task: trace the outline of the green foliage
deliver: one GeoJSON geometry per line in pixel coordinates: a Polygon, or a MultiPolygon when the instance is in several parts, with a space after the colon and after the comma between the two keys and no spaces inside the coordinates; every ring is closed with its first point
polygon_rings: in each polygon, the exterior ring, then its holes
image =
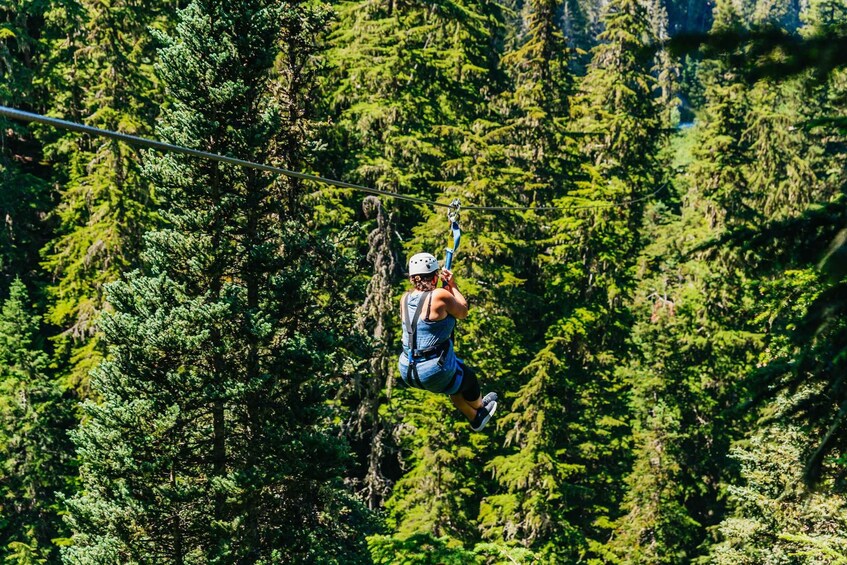
{"type": "MultiPolygon", "coordinates": [[[[825,270],[824,275],[807,274],[804,278],[798,277],[795,271],[787,271],[790,292],[798,298],[796,307],[790,310],[781,306],[772,313],[771,323],[776,322],[776,334],[780,347],[775,349],[751,381],[754,399],[759,402],[773,396],[775,391],[787,391],[792,394],[801,389],[805,392],[790,408],[783,411],[783,418],[792,419],[800,417],[811,425],[808,435],[817,443],[817,448],[808,455],[804,478],[812,484],[819,479],[827,456],[834,455],[839,458],[846,447],[838,431],[843,427],[845,389],[836,374],[843,361],[845,327],[842,322],[844,307],[844,285],[841,266],[831,267],[843,245],[843,231],[833,242],[821,265],[825,270]]],[[[801,227],[808,227],[810,217],[804,214],[799,222],[801,227]]],[[[763,234],[773,233],[773,224],[762,227],[763,234]]],[[[800,265],[806,263],[801,253],[800,265]]]]}
{"type": "MultiPolygon", "coordinates": [[[[618,554],[622,562],[674,563],[703,553],[705,531],[723,512],[724,488],[732,492],[738,482],[728,457],[730,443],[742,427],[732,425],[730,408],[739,401],[740,381],[732,375],[750,375],[756,366],[768,366],[767,375],[782,369],[781,360],[794,354],[788,338],[813,299],[816,278],[803,271],[786,271],[786,266],[808,263],[803,251],[782,245],[777,253],[765,218],[788,218],[774,222],[787,230],[804,249],[821,234],[796,218],[807,202],[829,197],[824,147],[792,126],[820,108],[810,103],[810,90],[800,77],[782,81],[764,80],[749,86],[728,51],[703,62],[701,70],[706,102],[692,166],[679,218],[658,208],[646,230],[654,242],[645,255],[645,273],[654,272],[643,279],[642,308],[646,315],[652,301],[651,323],[636,324],[632,335],[642,354],[633,366],[633,403],[638,415],[635,438],[641,450],[630,478],[629,513],[621,522],[618,554]],[[732,245],[703,254],[704,244],[728,227],[732,245]]],[[[719,3],[716,8],[716,32],[743,32],[732,3],[719,3]]],[[[727,561],[766,562],[765,554],[745,545],[754,537],[735,542],[739,551],[721,549],[727,561]]],[[[756,519],[748,509],[739,511],[739,520],[756,519]]],[[[726,519],[728,529],[740,522],[726,519]]]]}
{"type": "Polygon", "coordinates": [[[403,539],[384,536],[373,536],[368,539],[368,544],[374,564],[387,565],[395,563],[402,563],[422,565],[458,565],[479,562],[473,552],[465,550],[460,545],[446,537],[439,538],[427,533],[422,534],[415,534],[403,539]]]}
{"type": "MultiPolygon", "coordinates": [[[[148,160],[148,172],[164,202],[163,216],[170,227],[151,232],[145,239],[144,272],[136,271],[108,287],[113,311],[101,322],[111,355],[94,372],[93,389],[103,402],[85,402],[85,422],[74,435],[80,454],[83,489],[68,502],[74,543],[62,555],[72,563],[133,562],[356,562],[365,558],[363,532],[369,529],[366,515],[339,485],[347,447],[332,433],[324,399],[331,376],[344,360],[336,351],[343,328],[353,325],[342,303],[341,281],[350,276],[349,267],[331,243],[303,233],[286,196],[296,196],[262,173],[171,154],[148,160]]],[[[260,0],[234,3],[192,2],[182,11],[173,37],[164,37],[158,72],[174,103],[164,111],[158,136],[165,141],[266,161],[282,106],[302,103],[292,95],[274,101],[270,85],[280,32],[304,23],[310,15],[260,0]]]]}
{"type": "MultiPolygon", "coordinates": [[[[477,156],[489,154],[488,125],[473,124],[497,89],[495,41],[503,18],[495,2],[465,1],[436,6],[423,3],[351,2],[339,6],[339,23],[331,35],[328,61],[332,64],[330,104],[345,146],[334,152],[345,157],[344,168],[370,184],[403,192],[445,199],[460,194],[495,202],[509,197],[510,180],[497,184],[476,181],[491,176],[488,162],[477,162],[477,156]]],[[[386,506],[401,538],[413,533],[430,533],[435,537],[450,536],[452,543],[471,543],[477,536],[474,519],[482,492],[465,485],[477,485],[483,480],[478,469],[487,442],[479,435],[470,449],[468,423],[440,398],[422,398],[402,389],[393,393],[388,413],[402,422],[396,432],[402,449],[400,457],[406,473],[398,481],[386,506]]],[[[514,325],[500,305],[459,331],[459,354],[483,363],[480,379],[486,390],[516,362],[506,359],[509,352],[521,351],[505,335],[514,325]],[[507,346],[499,351],[494,344],[507,346]]],[[[500,299],[516,286],[509,268],[484,271],[462,259],[455,267],[464,292],[476,298],[475,309],[500,299]]],[[[441,247],[445,225],[443,217],[404,206],[392,214],[399,233],[408,234],[417,223],[414,240],[407,243],[407,250],[441,247]],[[418,223],[421,214],[427,221],[418,223]]],[[[488,258],[509,256],[514,239],[471,218],[464,226],[472,236],[464,239],[462,253],[488,258]]],[[[390,314],[396,319],[396,301],[390,314]]]]}
{"type": "Polygon", "coordinates": [[[523,548],[489,543],[481,543],[474,546],[473,550],[464,549],[460,544],[448,537],[437,538],[428,534],[413,534],[405,538],[382,536],[370,536],[368,542],[374,564],[391,564],[395,563],[440,565],[445,564],[475,564],[498,565],[521,563],[537,563],[535,556],[529,551],[523,548]]]}
{"type": "Polygon", "coordinates": [[[69,415],[56,384],[48,375],[48,357],[38,346],[39,317],[31,311],[28,293],[20,279],[14,280],[0,312],[0,461],[0,558],[7,563],[42,563],[55,558],[56,548],[52,541],[64,531],[59,514],[58,491],[67,485],[63,482],[69,471],[70,448],[65,429],[69,422],[69,415]]]}
{"type": "MultiPolygon", "coordinates": [[[[6,290],[16,276],[22,276],[28,281],[36,277],[37,249],[45,240],[43,216],[51,204],[44,171],[40,164],[41,150],[28,126],[0,117],[0,242],[0,288],[6,290]]],[[[40,109],[36,104],[40,101],[31,93],[33,77],[41,51],[37,36],[42,33],[44,13],[47,8],[45,1],[15,1],[0,5],[0,104],[25,109],[40,109]]]]}
{"type": "Polygon", "coordinates": [[[581,139],[584,177],[554,193],[557,206],[594,205],[596,209],[566,211],[550,222],[542,273],[547,304],[545,344],[522,372],[524,379],[508,414],[501,419],[501,426],[507,430],[505,455],[493,459],[489,466],[504,491],[487,498],[480,515],[488,537],[519,540],[545,559],[564,561],[595,557],[622,493],[621,481],[627,465],[628,435],[623,385],[615,369],[624,354],[628,314],[622,306],[631,290],[631,261],[638,244],[636,233],[640,207],[613,208],[603,204],[639,196],[651,179],[647,176],[657,141],[658,111],[652,99],[651,61],[640,60],[638,52],[650,39],[650,27],[643,7],[631,2],[613,2],[608,6],[603,19],[606,26],[571,109],[577,129],[594,133],[581,139]],[[602,340],[591,339],[592,335],[604,335],[602,340]]]}
{"type": "Polygon", "coordinates": [[[376,224],[366,240],[369,246],[367,258],[373,265],[373,274],[368,284],[366,297],[357,314],[357,329],[371,337],[370,349],[366,352],[371,357],[365,371],[357,372],[352,400],[354,407],[351,411],[349,427],[352,439],[361,441],[370,434],[367,458],[367,470],[362,481],[361,494],[372,511],[380,507],[389,491],[389,480],[383,472],[383,465],[393,447],[393,439],[390,433],[398,420],[392,411],[384,411],[389,407],[393,393],[393,375],[396,355],[393,347],[392,338],[394,326],[397,322],[392,292],[392,285],[397,277],[396,237],[393,231],[392,217],[384,211],[380,199],[370,196],[363,201],[363,209],[367,215],[375,216],[376,224]]]}
{"type": "MultiPolygon", "coordinates": [[[[762,428],[747,441],[741,442],[732,449],[732,457],[740,464],[742,483],[727,487],[731,513],[716,527],[720,540],[711,549],[709,563],[730,564],[847,563],[847,525],[844,510],[846,501],[842,492],[832,492],[832,466],[827,464],[827,490],[808,490],[802,479],[802,468],[796,463],[803,459],[808,442],[799,427],[791,424],[774,424],[762,428]]],[[[781,411],[790,408],[790,403],[780,398],[774,407],[781,411]]],[[[802,399],[802,392],[796,400],[802,399]]]]}
{"type": "MultiPolygon", "coordinates": [[[[441,166],[444,159],[456,154],[456,148],[441,141],[436,127],[466,123],[478,108],[490,87],[488,82],[490,59],[487,49],[490,45],[492,29],[496,29],[497,8],[493,3],[477,0],[463,0],[441,4],[418,2],[398,5],[380,0],[343,2],[338,8],[338,23],[329,39],[328,64],[332,67],[331,80],[326,86],[329,110],[338,126],[338,146],[332,151],[341,157],[340,169],[345,175],[380,188],[433,197],[437,195],[433,183],[442,177],[441,166]]],[[[404,222],[411,210],[405,209],[402,217],[404,222]]]]}
{"type": "Polygon", "coordinates": [[[166,2],[10,0],[0,6],[0,103],[202,149],[463,205],[558,206],[558,211],[463,212],[464,239],[454,269],[473,309],[458,331],[457,349],[502,402],[484,434],[474,434],[445,398],[396,387],[397,302],[404,252],[437,251],[449,243],[442,211],[384,199],[375,216],[359,212],[359,194],[174,155],[143,155],[129,146],[0,120],[0,300],[0,394],[0,560],[19,563],[55,562],[61,555],[69,562],[569,563],[844,563],[846,264],[845,205],[845,3],[841,0],[692,3],[673,0],[508,0],[281,2],[265,0],[166,2]],[[65,431],[75,425],[59,384],[88,399],[76,438],[83,467],[76,485],[65,431]],[[687,129],[664,145],[660,134],[677,125],[677,90],[685,92],[687,129]],[[86,375],[96,365],[92,395],[86,375]]]}
{"type": "MultiPolygon", "coordinates": [[[[61,186],[61,200],[54,213],[59,223],[57,236],[43,249],[43,267],[50,275],[48,320],[64,331],[56,341],[60,356],[67,357],[69,367],[65,383],[84,397],[88,395],[88,374],[102,356],[96,324],[104,305],[103,286],[136,263],[143,233],[153,222],[152,190],[149,182],[141,177],[139,152],[128,145],[104,139],[81,138],[75,134],[67,134],[47,146],[51,159],[59,163],[55,175],[61,186]]],[[[117,1],[102,3],[84,0],[55,9],[49,16],[55,27],[53,43],[71,44],[51,51],[54,79],[48,81],[48,90],[55,94],[52,113],[81,119],[89,125],[132,135],[146,135],[156,111],[156,95],[151,64],[152,46],[148,29],[161,16],[161,4],[117,1]],[[69,82],[79,89],[78,96],[66,97],[69,82]]]]}
{"type": "MultiPolygon", "coordinates": [[[[488,123],[478,122],[471,131],[480,132],[481,157],[466,190],[481,187],[486,193],[476,193],[476,199],[490,204],[545,205],[568,184],[575,159],[573,145],[565,136],[568,100],[573,80],[568,68],[569,48],[556,23],[556,5],[552,1],[527,2],[521,11],[519,30],[502,59],[509,81],[507,90],[492,103],[492,117],[488,123]]],[[[516,234],[512,241],[506,240],[502,251],[477,253],[482,256],[503,257],[515,267],[507,270],[486,269],[478,273],[478,278],[504,282],[483,295],[492,305],[473,316],[483,316],[500,311],[507,315],[541,317],[543,312],[533,310],[537,305],[538,264],[536,243],[543,228],[543,219],[532,214],[522,216],[486,218],[473,224],[471,228],[484,234],[501,232],[516,234]]],[[[484,499],[479,509],[479,522],[484,538],[494,540],[521,540],[526,546],[548,533],[545,525],[550,507],[542,501],[549,489],[525,498],[513,481],[513,475],[534,470],[522,469],[519,455],[496,455],[485,465],[499,487],[484,499]]],[[[498,325],[512,337],[513,345],[521,335],[527,344],[539,338],[542,328],[498,323],[494,317],[486,330],[493,333],[498,325]]],[[[510,421],[522,407],[520,393],[516,399],[502,394],[501,409],[506,416],[498,416],[498,429],[508,430],[510,421]]],[[[515,367],[510,379],[502,381],[508,390],[521,385],[526,380],[518,374],[520,367],[512,355],[505,355],[491,366],[515,367]]],[[[483,335],[474,333],[469,338],[481,345],[480,350],[499,352],[498,358],[511,347],[508,342],[486,349],[483,335]]],[[[527,345],[517,351],[523,364],[527,345]]],[[[504,439],[507,446],[513,442],[508,431],[504,439]]],[[[556,481],[547,483],[554,490],[556,481]]]]}
{"type": "Polygon", "coordinates": [[[581,83],[582,94],[575,104],[574,113],[581,128],[597,134],[586,138],[585,148],[593,165],[602,167],[599,172],[605,179],[612,175],[622,176],[624,166],[629,176],[635,177],[652,167],[648,157],[653,155],[659,121],[652,95],[655,79],[651,76],[652,61],[645,56],[645,48],[653,39],[653,28],[648,19],[648,13],[639,3],[629,0],[609,3],[604,16],[606,28],[599,36],[601,42],[593,51],[588,73],[581,83]]]}
{"type": "Polygon", "coordinates": [[[842,0],[811,0],[807,8],[801,15],[804,25],[803,31],[808,34],[818,34],[825,37],[843,31],[843,28],[847,14],[847,4],[842,0]]]}
{"type": "Polygon", "coordinates": [[[629,489],[624,507],[629,512],[619,520],[613,547],[622,563],[674,563],[692,559],[704,537],[706,527],[721,513],[722,481],[731,469],[726,455],[735,429],[730,411],[736,396],[735,376],[751,371],[762,339],[745,322],[752,304],[748,288],[731,297],[723,286],[728,277],[717,273],[702,257],[686,258],[688,245],[696,245],[696,237],[708,237],[709,229],[701,210],[684,209],[680,218],[659,204],[648,211],[645,229],[652,243],[644,249],[641,260],[642,277],[633,307],[637,314],[631,337],[636,352],[623,373],[632,387],[631,407],[634,413],[635,464],[628,479],[629,489]],[[683,232],[690,238],[685,247],[679,246],[683,232]]]}
{"type": "MultiPolygon", "coordinates": [[[[649,244],[643,249],[639,270],[641,276],[632,309],[636,320],[630,338],[636,353],[622,372],[632,388],[631,408],[634,418],[635,461],[627,482],[629,487],[623,507],[628,512],[617,521],[615,537],[610,546],[620,563],[676,563],[697,557],[708,527],[722,514],[722,481],[730,479],[731,467],[727,463],[728,446],[736,434],[729,411],[737,400],[738,377],[752,370],[762,337],[749,322],[753,308],[750,282],[739,267],[739,257],[729,252],[693,253],[725,224],[740,223],[755,217],[758,202],[747,197],[749,181],[744,168],[751,158],[743,135],[747,128],[746,89],[727,54],[704,60],[698,70],[704,86],[704,107],[699,128],[686,136],[696,142],[676,145],[677,151],[690,151],[683,161],[690,173],[674,178],[684,189],[670,198],[683,204],[679,212],[662,204],[649,207],[641,233],[649,244]]],[[[734,4],[727,2],[715,6],[715,32],[738,28],[734,4]]]]}
{"type": "Polygon", "coordinates": [[[474,530],[471,521],[474,517],[471,512],[479,495],[470,487],[478,480],[482,447],[485,443],[480,434],[474,440],[467,422],[460,414],[453,415],[453,408],[444,397],[407,389],[396,398],[404,411],[404,421],[401,430],[401,446],[409,452],[404,458],[406,473],[397,483],[386,506],[397,534],[401,539],[417,532],[427,532],[438,538],[449,536],[455,544],[473,538],[474,530]]]}
{"type": "MultiPolygon", "coordinates": [[[[705,105],[703,113],[704,126],[701,131],[698,146],[698,160],[693,166],[692,175],[703,185],[698,188],[706,200],[715,202],[708,210],[710,225],[723,224],[728,216],[743,222],[755,218],[755,211],[745,199],[748,191],[742,169],[749,159],[742,136],[747,127],[747,87],[731,60],[731,53],[703,62],[700,73],[705,87],[705,105]]],[[[716,4],[714,33],[730,30],[739,31],[740,26],[734,6],[730,1],[716,4]]]]}
{"type": "MultiPolygon", "coordinates": [[[[760,277],[766,280],[786,278],[792,293],[801,298],[799,310],[785,308],[784,299],[762,309],[774,331],[772,354],[762,362],[763,367],[751,381],[755,403],[774,396],[776,391],[787,391],[792,396],[802,387],[809,387],[806,395],[785,412],[786,417],[800,416],[811,424],[809,434],[819,443],[807,461],[805,478],[813,483],[818,478],[827,453],[839,454],[844,447],[837,432],[842,426],[843,387],[830,371],[840,364],[843,335],[839,314],[842,310],[841,289],[842,269],[830,267],[839,264],[840,237],[843,183],[833,171],[841,167],[844,152],[834,151],[825,139],[800,135],[784,125],[787,121],[813,115],[827,115],[843,104],[841,74],[835,71],[823,84],[811,71],[774,86],[770,81],[755,85],[753,92],[768,95],[767,102],[756,104],[749,114],[756,119],[753,148],[756,152],[756,164],[749,166],[749,177],[765,185],[753,193],[750,202],[759,207],[766,207],[776,220],[733,229],[724,239],[743,252],[760,277]],[[813,269],[821,256],[820,267],[827,276],[799,279],[791,273],[813,269]],[[804,199],[820,201],[807,204],[804,199]]],[[[827,30],[825,20],[818,20],[813,6],[807,20],[817,23],[803,31],[813,33],[827,30]]],[[[772,282],[767,288],[782,288],[772,282]]]]}
{"type": "Polygon", "coordinates": [[[808,104],[808,93],[803,84],[796,79],[777,84],[764,80],[756,84],[749,93],[750,109],[745,120],[747,127],[743,138],[749,145],[751,161],[745,168],[744,172],[749,181],[750,195],[756,209],[766,218],[795,215],[811,203],[822,201],[826,196],[826,185],[817,173],[825,166],[823,162],[824,146],[816,140],[809,138],[793,125],[807,120],[808,112],[815,107],[808,104]]]}
{"type": "MultiPolygon", "coordinates": [[[[22,155],[18,154],[8,156],[4,150],[0,155],[0,214],[5,222],[0,232],[0,280],[4,288],[8,286],[15,275],[24,275],[31,279],[36,271],[37,258],[37,249],[44,240],[42,213],[49,207],[48,186],[45,181],[15,162],[22,155]]],[[[32,141],[25,128],[16,127],[11,129],[16,139],[6,138],[6,142],[10,145],[17,141],[28,143],[32,141]]],[[[0,120],[0,128],[5,129],[5,125],[0,120]]]]}
{"type": "Polygon", "coordinates": [[[669,22],[667,10],[660,0],[655,0],[648,6],[648,15],[650,19],[652,35],[659,47],[654,57],[655,61],[653,70],[656,77],[656,85],[655,90],[658,96],[660,106],[663,110],[659,116],[663,127],[668,128],[677,126],[680,120],[680,108],[681,100],[678,96],[681,86],[681,70],[679,62],[675,61],[667,47],[669,22]]]}

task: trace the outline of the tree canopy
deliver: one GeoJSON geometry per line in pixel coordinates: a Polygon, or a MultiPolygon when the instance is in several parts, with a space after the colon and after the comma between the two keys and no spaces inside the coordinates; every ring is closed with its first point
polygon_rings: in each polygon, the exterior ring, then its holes
{"type": "Polygon", "coordinates": [[[384,190],[378,195],[0,117],[0,561],[11,563],[668,563],[847,563],[847,387],[845,383],[847,206],[847,29],[845,0],[679,2],[668,0],[350,0],[129,2],[125,0],[13,0],[0,7],[0,104],[126,134],[384,190]],[[500,398],[492,423],[476,433],[445,396],[409,388],[399,379],[400,297],[409,287],[405,274],[408,256],[452,244],[444,207],[458,198],[463,238],[452,269],[471,309],[455,332],[455,351],[500,398]]]}

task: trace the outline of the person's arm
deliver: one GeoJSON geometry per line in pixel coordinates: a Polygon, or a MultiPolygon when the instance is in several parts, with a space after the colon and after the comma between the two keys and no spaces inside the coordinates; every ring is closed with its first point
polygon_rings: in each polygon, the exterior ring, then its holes
{"type": "Polygon", "coordinates": [[[400,310],[401,324],[405,324],[406,320],[405,319],[405,310],[404,306],[408,293],[409,292],[405,292],[401,297],[400,302],[400,310]]]}
{"type": "Polygon", "coordinates": [[[446,284],[441,290],[438,297],[443,301],[446,312],[458,319],[465,319],[468,315],[469,308],[466,299],[459,290],[452,273],[448,270],[442,269],[440,277],[446,284]]]}

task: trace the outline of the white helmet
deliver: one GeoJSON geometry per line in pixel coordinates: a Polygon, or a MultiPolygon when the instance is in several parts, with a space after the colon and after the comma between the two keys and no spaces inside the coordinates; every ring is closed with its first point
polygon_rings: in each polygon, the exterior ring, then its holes
{"type": "Polygon", "coordinates": [[[409,261],[409,275],[424,275],[433,273],[439,269],[439,263],[435,256],[429,253],[419,253],[412,256],[409,261]]]}

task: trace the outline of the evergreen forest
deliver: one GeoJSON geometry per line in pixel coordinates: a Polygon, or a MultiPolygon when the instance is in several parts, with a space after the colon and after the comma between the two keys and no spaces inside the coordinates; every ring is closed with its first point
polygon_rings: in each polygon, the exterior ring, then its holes
{"type": "Polygon", "coordinates": [[[847,0],[0,0],[0,106],[375,189],[370,192],[0,116],[0,562],[12,564],[616,564],[847,565],[847,0]],[[457,198],[463,236],[452,269],[471,310],[455,331],[455,350],[478,373],[483,392],[499,393],[498,411],[484,430],[475,432],[447,397],[405,386],[396,363],[401,347],[400,297],[409,289],[408,258],[422,250],[441,258],[452,242],[447,206],[457,198]]]}

